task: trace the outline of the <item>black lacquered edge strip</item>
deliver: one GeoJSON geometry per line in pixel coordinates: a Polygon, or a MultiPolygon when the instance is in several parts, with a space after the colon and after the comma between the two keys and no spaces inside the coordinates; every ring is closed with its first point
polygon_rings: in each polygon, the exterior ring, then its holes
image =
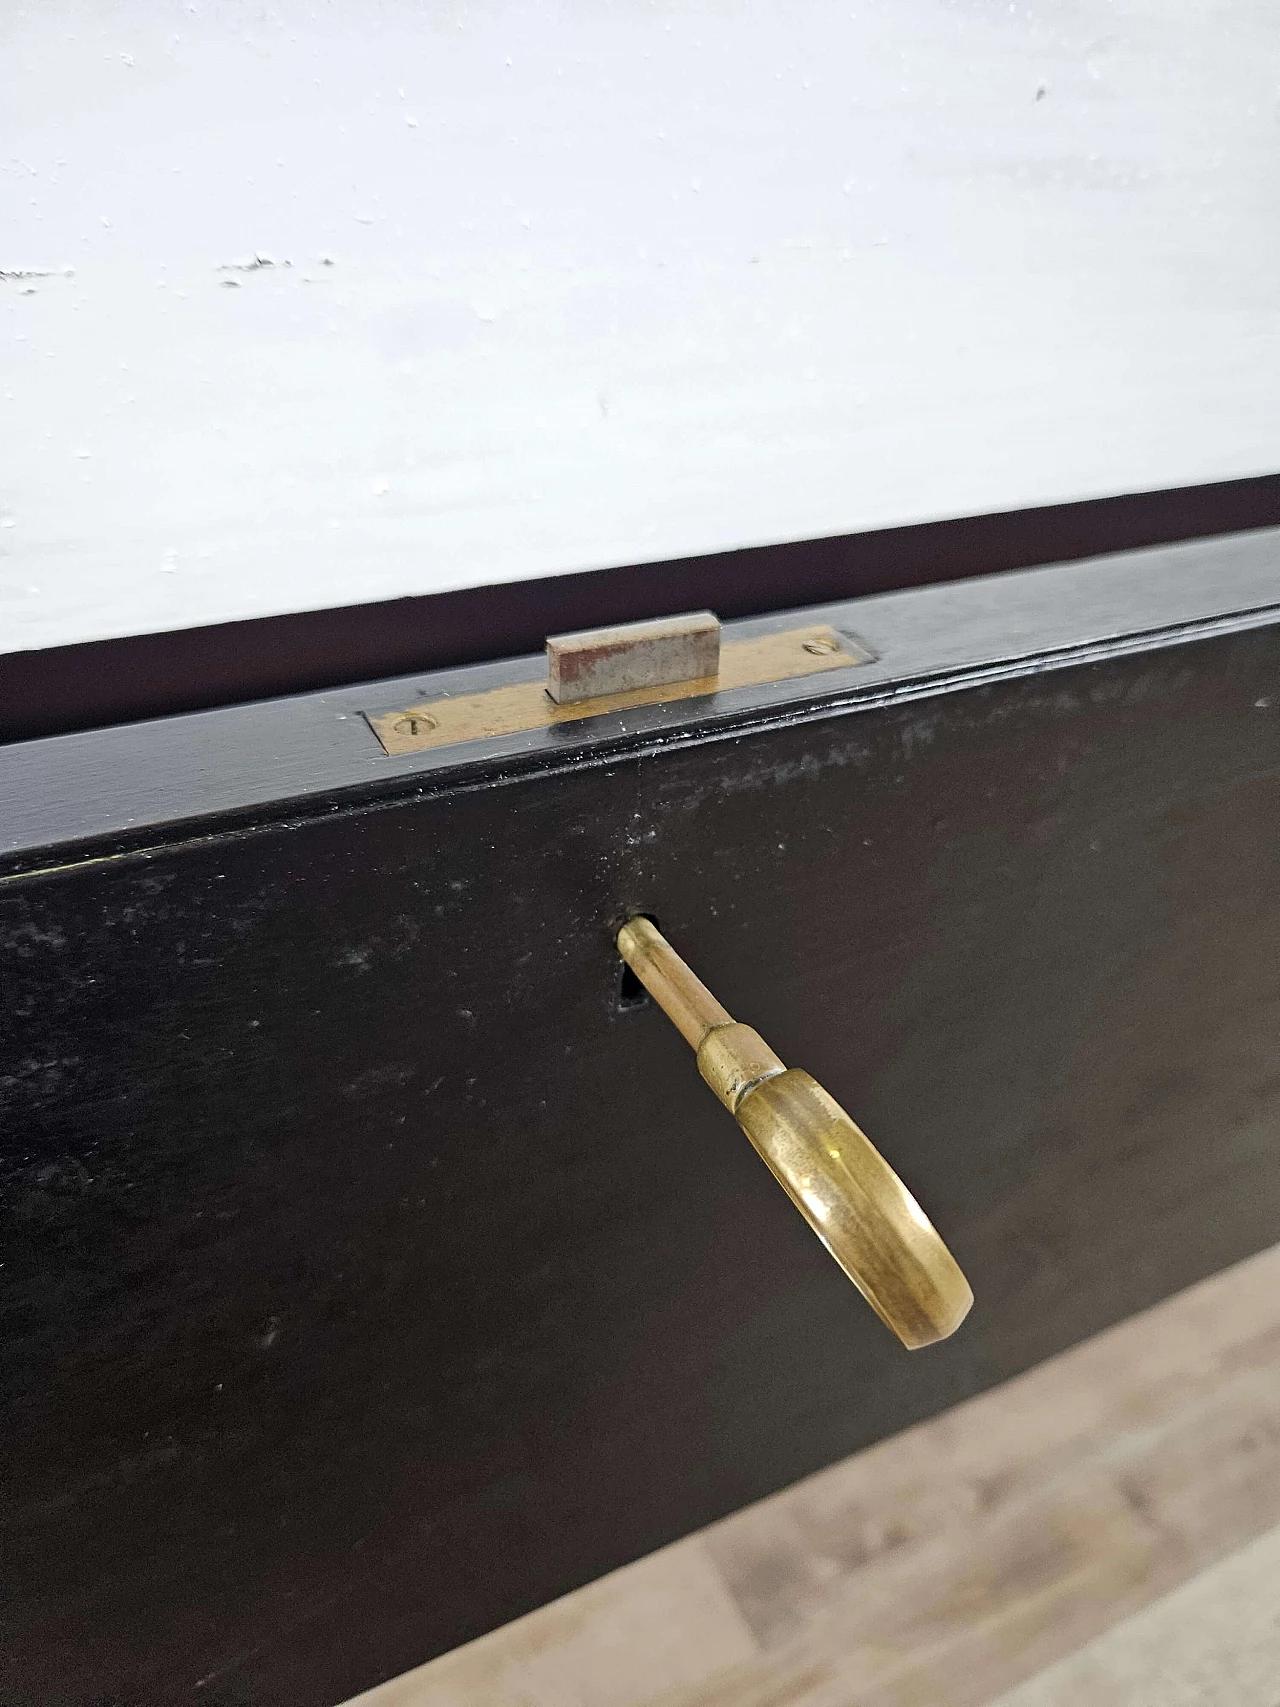
{"type": "MultiPolygon", "coordinates": [[[[1280,604],[1118,636],[940,671],[923,671],[893,680],[851,681],[852,672],[796,679],[775,686],[800,691],[786,703],[758,704],[759,686],[730,690],[717,710],[687,711],[678,727],[619,730],[592,728],[614,719],[584,720],[578,741],[566,742],[563,752],[505,750],[511,738],[462,744],[457,750],[439,749],[430,756],[446,761],[428,773],[390,773],[380,782],[363,781],[305,796],[288,796],[198,818],[148,824],[51,848],[0,855],[0,885],[35,881],[123,859],[148,858],[165,849],[244,837],[270,828],[299,827],[318,819],[362,814],[397,807],[407,799],[466,792],[568,769],[581,770],[654,755],[667,748],[749,736],[758,732],[963,689],[972,689],[1052,670],[1086,666],[1145,651],[1226,638],[1280,625],[1280,604]]],[[[643,708],[660,714],[665,707],[643,708]]]]}
{"type": "Polygon", "coordinates": [[[539,651],[547,634],[709,607],[723,618],[744,617],[912,587],[1280,524],[1280,473],[1244,479],[950,520],[381,602],[0,655],[0,741],[18,741],[539,651]]]}

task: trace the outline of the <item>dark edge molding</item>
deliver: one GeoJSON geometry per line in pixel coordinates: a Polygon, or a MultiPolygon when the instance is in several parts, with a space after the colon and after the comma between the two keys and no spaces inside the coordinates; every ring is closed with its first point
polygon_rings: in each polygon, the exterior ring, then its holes
{"type": "Polygon", "coordinates": [[[1244,479],[983,515],[448,592],[0,655],[0,742],[16,741],[330,688],[371,679],[474,663],[538,650],[549,633],[710,607],[723,618],[746,617],[881,592],[1280,525],[1280,473],[1244,479]]]}
{"type": "MultiPolygon", "coordinates": [[[[804,612],[872,641],[879,658],[866,666],[592,718],[557,729],[539,729],[388,759],[369,729],[363,712],[433,693],[466,692],[529,678],[535,656],[474,665],[0,746],[0,889],[168,848],[396,808],[406,802],[656,756],[677,747],[738,740],[769,728],[831,718],[1022,676],[1103,663],[1115,656],[1189,645],[1280,623],[1279,529],[1266,529],[852,600],[804,612]]],[[[729,635],[795,624],[802,612],[733,621],[729,635]]]]}

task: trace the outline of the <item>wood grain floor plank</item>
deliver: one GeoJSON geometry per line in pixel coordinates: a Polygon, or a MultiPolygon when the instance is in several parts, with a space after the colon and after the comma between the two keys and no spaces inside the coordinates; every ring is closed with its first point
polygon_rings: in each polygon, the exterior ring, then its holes
{"type": "Polygon", "coordinates": [[[1119,1623],[1076,1652],[1000,1697],[991,1707],[1159,1707],[1276,1707],[1280,1700],[1280,1531],[1277,1527],[1141,1612],[1119,1623]]]}
{"type": "Polygon", "coordinates": [[[695,1539],[647,1557],[509,1625],[357,1698],[361,1707],[535,1707],[591,1707],[606,1701],[613,1707],[637,1707],[708,1674],[753,1658],[758,1647],[716,1568],[695,1539]]]}

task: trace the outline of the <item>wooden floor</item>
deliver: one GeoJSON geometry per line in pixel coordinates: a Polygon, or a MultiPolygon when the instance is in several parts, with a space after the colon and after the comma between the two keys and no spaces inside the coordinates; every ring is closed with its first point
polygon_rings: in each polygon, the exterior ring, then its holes
{"type": "Polygon", "coordinates": [[[1004,1695],[993,1707],[1275,1707],[1280,1701],[1280,1531],[1278,1527],[1075,1652],[1004,1695]]]}
{"type": "Polygon", "coordinates": [[[358,1698],[360,1707],[983,1707],[1280,1707],[1280,1245],[994,1390],[358,1698]]]}

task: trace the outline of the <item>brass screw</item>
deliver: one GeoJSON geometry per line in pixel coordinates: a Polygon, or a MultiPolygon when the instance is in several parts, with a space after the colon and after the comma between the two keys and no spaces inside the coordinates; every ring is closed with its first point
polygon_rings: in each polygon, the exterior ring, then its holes
{"type": "Polygon", "coordinates": [[[416,736],[421,733],[428,733],[438,727],[438,720],[428,715],[416,714],[400,717],[393,726],[394,732],[402,736],[416,736]]]}
{"type": "Polygon", "coordinates": [[[807,652],[814,655],[828,655],[839,651],[839,646],[837,642],[826,639],[816,639],[803,642],[803,649],[807,652]]]}

